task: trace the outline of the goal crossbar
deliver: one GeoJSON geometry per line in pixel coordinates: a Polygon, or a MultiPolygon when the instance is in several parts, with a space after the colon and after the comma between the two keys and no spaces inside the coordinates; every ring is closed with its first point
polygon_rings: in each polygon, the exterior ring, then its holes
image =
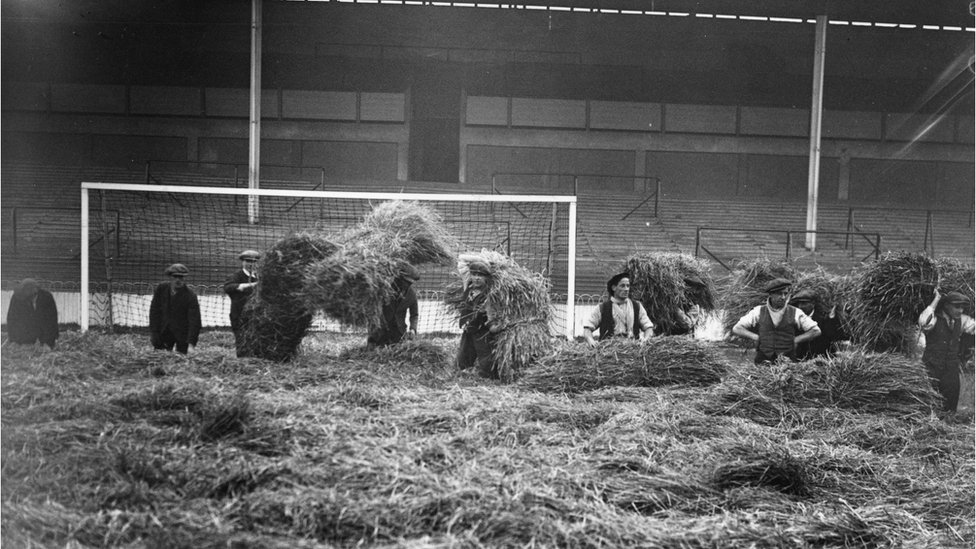
{"type": "Polygon", "coordinates": [[[324,199],[391,200],[404,200],[450,202],[536,203],[566,204],[568,208],[567,258],[568,262],[566,303],[567,319],[564,336],[571,340],[574,335],[576,228],[577,216],[577,197],[573,195],[554,195],[442,193],[322,191],[278,189],[246,189],[218,187],[131,184],[93,182],[81,182],[81,236],[80,249],[81,269],[80,323],[82,331],[88,331],[90,319],[89,287],[90,283],[89,270],[90,191],[113,191],[155,193],[230,195],[253,197],[280,197],[324,199]]]}

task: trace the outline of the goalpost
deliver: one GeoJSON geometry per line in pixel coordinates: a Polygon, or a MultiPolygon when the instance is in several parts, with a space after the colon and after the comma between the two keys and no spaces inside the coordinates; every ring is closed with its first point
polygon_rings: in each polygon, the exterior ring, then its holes
{"type": "MultiPolygon", "coordinates": [[[[237,257],[242,249],[266,250],[280,238],[297,231],[313,231],[331,235],[359,222],[375,203],[393,200],[416,201],[439,212],[447,228],[462,242],[458,253],[490,249],[507,254],[519,264],[546,277],[556,314],[551,330],[570,339],[574,336],[576,228],[576,196],[559,195],[509,195],[320,191],[98,183],[81,183],[81,331],[95,325],[134,328],[148,326],[148,307],[154,287],[164,280],[163,270],[172,263],[184,263],[191,271],[186,283],[199,295],[203,327],[229,328],[229,300],[221,289],[224,281],[241,266],[237,257]],[[261,217],[254,222],[248,217],[248,205],[257,199],[261,204],[261,217]]],[[[420,333],[458,333],[456,319],[443,304],[443,288],[455,266],[422,265],[421,278],[414,286],[420,302],[420,333]]],[[[346,331],[355,329],[323,317],[315,319],[315,329],[346,331]]]]}

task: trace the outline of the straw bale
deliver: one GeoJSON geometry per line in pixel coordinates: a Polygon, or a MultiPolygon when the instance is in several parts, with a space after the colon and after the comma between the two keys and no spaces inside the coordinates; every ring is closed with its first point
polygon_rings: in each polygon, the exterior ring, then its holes
{"type": "Polygon", "coordinates": [[[395,345],[354,348],[341,353],[339,358],[343,360],[357,360],[368,361],[374,364],[391,367],[430,370],[441,370],[449,368],[452,362],[452,357],[443,346],[431,340],[415,338],[404,340],[395,345]]]}
{"type": "MultiPolygon", "coordinates": [[[[849,327],[853,341],[869,350],[881,352],[892,351],[914,356],[920,339],[917,323],[918,316],[934,297],[934,289],[941,281],[940,263],[923,254],[912,252],[889,252],[880,258],[857,268],[852,272],[852,281],[845,299],[848,303],[847,312],[849,327]]],[[[948,273],[947,280],[955,284],[961,283],[962,269],[955,269],[951,261],[942,261],[942,265],[948,273]]]]}
{"type": "Polygon", "coordinates": [[[710,474],[710,482],[720,489],[745,486],[768,487],[790,495],[803,496],[807,494],[811,480],[808,466],[804,461],[793,456],[787,448],[757,439],[718,446],[715,450],[720,456],[710,474]]]}
{"type": "Polygon", "coordinates": [[[285,362],[295,357],[301,342],[311,325],[314,311],[307,307],[300,290],[303,284],[308,266],[314,262],[330,256],[338,249],[338,245],[324,235],[307,231],[290,233],[278,241],[264,253],[256,268],[260,283],[244,308],[242,319],[242,348],[237,350],[239,355],[262,358],[278,362],[285,362]]]}
{"type": "Polygon", "coordinates": [[[936,265],[940,280],[940,292],[946,293],[953,291],[961,293],[969,298],[969,304],[963,310],[964,314],[971,316],[976,316],[974,306],[976,306],[976,293],[974,293],[974,284],[976,284],[976,271],[973,266],[965,263],[955,258],[937,258],[936,265]]]}
{"type": "Polygon", "coordinates": [[[697,340],[681,338],[655,338],[645,342],[619,339],[602,342],[594,348],[580,344],[567,344],[560,347],[553,353],[539,360],[536,366],[527,371],[520,381],[521,385],[535,390],[574,393],[613,386],[649,387],[680,384],[701,386],[717,383],[727,369],[726,361],[708,345],[697,340]]]}
{"type": "Polygon", "coordinates": [[[396,200],[381,203],[373,207],[360,224],[345,231],[340,238],[343,242],[362,241],[379,247],[380,251],[395,255],[401,260],[414,265],[431,263],[444,264],[453,259],[459,247],[459,241],[446,227],[443,218],[437,210],[415,201],[405,201],[396,200]]]}
{"type": "Polygon", "coordinates": [[[680,331],[684,324],[679,320],[678,311],[687,311],[692,305],[696,305],[704,312],[714,310],[716,301],[716,290],[708,262],[683,253],[665,252],[650,252],[648,253],[636,253],[626,258],[623,270],[630,274],[632,296],[643,304],[649,316],[655,324],[655,332],[667,334],[680,331]],[[689,283],[689,280],[698,280],[702,283],[689,283]]]}
{"type": "Polygon", "coordinates": [[[445,287],[444,304],[458,317],[473,310],[486,312],[493,325],[502,327],[495,340],[494,353],[494,362],[500,378],[504,381],[512,381],[517,375],[538,358],[551,352],[553,341],[549,328],[554,312],[550,298],[548,281],[540,274],[530,271],[506,255],[490,250],[461,254],[458,259],[458,275],[452,278],[445,287]],[[473,303],[466,301],[465,293],[468,277],[467,264],[476,260],[487,264],[490,272],[484,292],[484,299],[473,303]]]}
{"type": "Polygon", "coordinates": [[[719,294],[719,306],[724,312],[722,326],[727,337],[731,337],[732,329],[741,317],[754,307],[765,303],[767,298],[764,287],[767,283],[777,278],[782,278],[792,281],[797,280],[797,271],[792,262],[785,260],[776,260],[764,257],[737,262],[733,266],[733,271],[722,287],[719,294]]]}

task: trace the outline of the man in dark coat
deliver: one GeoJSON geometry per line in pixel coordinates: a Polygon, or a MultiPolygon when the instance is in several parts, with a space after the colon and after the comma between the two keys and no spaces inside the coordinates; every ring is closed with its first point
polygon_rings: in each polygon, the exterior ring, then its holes
{"type": "Polygon", "coordinates": [[[820,330],[816,322],[800,309],[788,304],[792,283],[788,280],[779,278],[771,281],[763,288],[768,296],[765,304],[754,307],[736,323],[732,331],[736,335],[756,342],[755,364],[771,362],[782,356],[796,360],[795,350],[797,345],[813,339],[820,335],[820,330]]]}
{"type": "Polygon", "coordinates": [[[236,350],[241,348],[241,337],[243,332],[242,313],[247,302],[253,294],[257,285],[257,277],[256,266],[260,256],[259,252],[252,250],[246,250],[239,254],[239,259],[242,263],[242,268],[238,270],[228,278],[223,287],[225,292],[231,299],[230,316],[231,327],[234,334],[236,350]]]}
{"type": "Polygon", "coordinates": [[[177,263],[168,267],[164,272],[171,279],[156,286],[150,307],[150,320],[151,343],[155,349],[173,350],[174,346],[179,353],[186,354],[190,348],[197,344],[201,326],[199,302],[195,293],[186,286],[185,278],[190,272],[185,265],[177,263]]]}
{"type": "Polygon", "coordinates": [[[419,313],[418,300],[415,291],[412,286],[420,277],[419,271],[411,265],[406,264],[402,269],[400,274],[394,282],[395,294],[391,300],[384,304],[383,311],[383,326],[374,327],[370,332],[367,341],[367,345],[384,346],[400,342],[406,334],[416,335],[418,327],[419,313]],[[409,326],[406,320],[409,316],[409,326]]]}
{"type": "Polygon", "coordinates": [[[790,304],[796,307],[808,315],[817,324],[822,334],[815,338],[796,345],[796,359],[801,360],[807,360],[818,357],[831,357],[837,350],[838,343],[849,338],[844,329],[841,321],[836,312],[836,306],[828,312],[824,312],[822,307],[818,307],[818,298],[814,291],[808,290],[802,290],[794,295],[790,300],[790,304]]]}
{"type": "Polygon", "coordinates": [[[7,318],[7,327],[10,340],[15,343],[31,345],[39,341],[53,350],[59,334],[57,306],[51,293],[41,288],[35,280],[27,278],[23,280],[14,291],[9,306],[7,318]]]}
{"type": "Polygon", "coordinates": [[[960,341],[963,334],[973,335],[976,331],[976,323],[973,318],[961,312],[969,303],[969,298],[958,292],[950,292],[943,297],[936,288],[933,302],[921,312],[918,321],[919,326],[925,335],[925,347],[922,359],[933,385],[943,397],[943,408],[945,412],[956,412],[960,389],[960,341]]]}

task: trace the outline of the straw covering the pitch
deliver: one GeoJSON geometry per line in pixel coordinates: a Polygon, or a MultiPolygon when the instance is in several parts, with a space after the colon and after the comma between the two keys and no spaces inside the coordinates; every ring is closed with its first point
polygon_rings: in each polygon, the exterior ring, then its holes
{"type": "Polygon", "coordinates": [[[522,377],[520,384],[535,390],[574,393],[615,386],[648,387],[679,384],[700,386],[718,383],[726,371],[728,365],[713,348],[696,340],[685,338],[655,338],[642,343],[633,340],[617,339],[602,342],[595,347],[572,343],[561,346],[553,353],[543,358],[522,377]]]}

